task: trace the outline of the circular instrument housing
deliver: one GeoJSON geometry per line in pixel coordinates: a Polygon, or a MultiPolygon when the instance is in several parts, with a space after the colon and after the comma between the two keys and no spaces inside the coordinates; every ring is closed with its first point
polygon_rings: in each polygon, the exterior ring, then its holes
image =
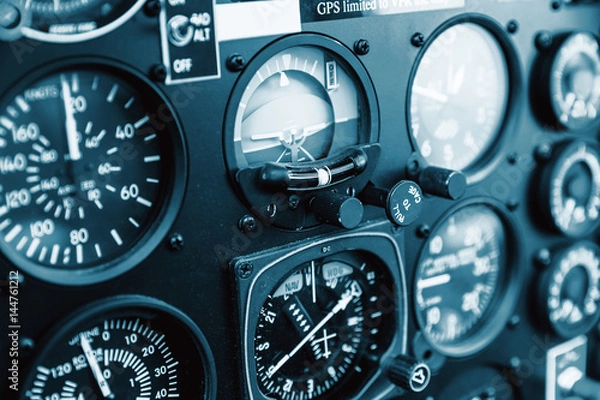
{"type": "Polygon", "coordinates": [[[91,304],[77,311],[58,324],[42,344],[41,350],[32,363],[24,383],[20,399],[62,398],[68,394],[73,399],[94,398],[113,398],[127,400],[143,398],[167,398],[172,397],[216,400],[216,377],[214,360],[203,334],[189,318],[178,310],[163,302],[152,298],[140,296],[119,296],[91,304]]]}
{"type": "Polygon", "coordinates": [[[428,165],[464,172],[470,182],[480,179],[491,167],[494,151],[512,119],[513,110],[516,102],[521,78],[516,54],[502,27],[492,20],[483,16],[457,17],[438,28],[420,54],[412,73],[407,102],[407,118],[413,144],[428,165]]]}
{"type": "Polygon", "coordinates": [[[600,317],[600,248],[595,244],[588,242],[579,242],[557,252],[553,257],[552,263],[542,278],[540,286],[540,298],[545,318],[556,333],[565,338],[571,338],[581,334],[585,334],[594,327],[600,317]]]}
{"type": "Polygon", "coordinates": [[[5,256],[22,270],[48,282],[66,285],[92,284],[112,278],[134,267],[153,251],[173,223],[183,198],[187,171],[185,147],[180,128],[174,113],[162,95],[142,76],[109,62],[80,60],[51,66],[34,77],[24,81],[3,97],[0,108],[0,177],[0,248],[5,256]]]}
{"type": "Polygon", "coordinates": [[[230,175],[250,208],[275,226],[296,230],[320,224],[318,218],[310,212],[309,203],[315,193],[335,187],[338,193],[356,193],[366,185],[379,157],[379,149],[377,145],[379,117],[374,89],[365,69],[352,52],[338,42],[325,36],[314,34],[300,34],[286,37],[269,45],[252,59],[238,80],[230,98],[225,121],[224,142],[226,160],[230,175]]]}
{"type": "Polygon", "coordinates": [[[473,354],[487,346],[502,330],[516,301],[518,265],[518,253],[517,240],[513,226],[501,205],[484,200],[473,199],[454,208],[438,222],[421,251],[418,261],[415,282],[415,313],[424,336],[437,351],[446,356],[461,357],[473,354]]]}
{"type": "Polygon", "coordinates": [[[536,205],[542,204],[544,221],[549,221],[551,226],[566,236],[580,238],[590,234],[596,230],[600,224],[600,147],[596,141],[579,140],[557,144],[553,150],[554,155],[550,164],[545,167],[541,175],[541,188],[538,192],[536,205]]]}
{"type": "Polygon", "coordinates": [[[30,38],[46,42],[61,43],[74,43],[93,39],[110,32],[122,25],[141,9],[146,0],[28,0],[25,6],[25,10],[31,20],[31,25],[22,27],[23,34],[30,38]]]}
{"type": "Polygon", "coordinates": [[[534,101],[538,106],[538,113],[541,120],[560,130],[580,131],[596,126],[600,123],[600,42],[598,36],[588,32],[579,32],[560,34],[554,38],[554,46],[549,50],[549,54],[544,54],[538,59],[536,71],[536,79],[537,85],[534,91],[534,101]]]}

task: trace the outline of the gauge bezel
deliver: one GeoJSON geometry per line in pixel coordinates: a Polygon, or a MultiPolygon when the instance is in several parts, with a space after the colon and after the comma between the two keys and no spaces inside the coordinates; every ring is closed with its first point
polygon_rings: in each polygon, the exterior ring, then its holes
{"type": "Polygon", "coordinates": [[[492,198],[482,197],[475,197],[458,203],[441,215],[435,223],[428,238],[423,243],[415,260],[413,290],[416,297],[421,260],[431,238],[449,218],[457,212],[473,206],[484,206],[498,216],[503,226],[506,238],[506,262],[504,276],[500,276],[501,281],[492,300],[474,329],[463,338],[452,344],[438,344],[425,333],[422,311],[418,310],[418,302],[413,298],[414,307],[413,311],[415,319],[425,341],[437,352],[445,356],[456,358],[462,358],[470,356],[484,349],[500,335],[512,313],[518,301],[522,271],[520,257],[522,253],[521,242],[521,233],[516,222],[502,203],[492,198]]]}
{"type": "Polygon", "coordinates": [[[600,154],[600,143],[586,138],[572,138],[556,142],[553,146],[553,156],[548,165],[544,165],[542,171],[537,175],[540,177],[538,185],[539,189],[533,198],[539,202],[532,205],[537,212],[541,214],[541,220],[544,226],[565,237],[576,239],[580,239],[592,234],[600,228],[600,218],[593,223],[590,223],[588,227],[578,232],[570,232],[563,229],[556,221],[553,209],[553,204],[551,191],[556,176],[561,170],[565,160],[575,154],[572,150],[582,144],[593,148],[596,152],[600,154]],[[537,207],[541,204],[541,207],[537,207]]]}
{"type": "Polygon", "coordinates": [[[29,365],[24,381],[23,388],[29,387],[35,374],[34,368],[56,347],[60,346],[61,340],[69,331],[78,330],[77,326],[88,321],[96,319],[102,319],[104,313],[125,312],[133,314],[137,312],[150,312],[166,315],[179,323],[181,328],[185,329],[195,344],[204,368],[206,389],[203,400],[217,400],[217,378],[215,361],[206,337],[191,318],[178,309],[163,301],[151,297],[140,295],[120,295],[95,301],[72,312],[55,324],[53,328],[46,333],[38,346],[42,351],[36,354],[29,365]]]}
{"type": "Polygon", "coordinates": [[[134,4],[123,14],[111,22],[99,28],[86,32],[75,34],[60,34],[43,32],[24,25],[21,30],[24,36],[28,38],[50,43],[76,43],[94,39],[107,34],[117,29],[134,16],[143,6],[146,2],[146,0],[135,0],[134,4]]]}
{"type": "MultiPolygon", "coordinates": [[[[548,301],[550,294],[550,288],[553,278],[556,274],[561,272],[560,262],[572,251],[582,248],[592,251],[600,258],[600,247],[591,241],[585,240],[581,240],[574,243],[558,246],[552,253],[552,260],[550,264],[538,284],[538,299],[540,307],[543,311],[543,321],[545,326],[562,338],[567,339],[573,338],[579,335],[585,335],[597,324],[600,319],[600,301],[597,302],[598,309],[595,314],[586,321],[573,327],[566,327],[562,320],[557,323],[551,321],[550,316],[552,311],[549,306],[548,301]]],[[[569,272],[576,268],[574,266],[569,272]]]]}
{"type": "Polygon", "coordinates": [[[517,51],[505,28],[498,22],[485,14],[470,13],[456,16],[439,25],[432,33],[418,54],[411,69],[406,94],[406,103],[405,112],[408,136],[415,156],[422,168],[430,165],[421,153],[420,148],[412,132],[411,115],[411,106],[412,88],[423,57],[429,48],[440,35],[453,26],[465,23],[475,24],[487,31],[497,43],[506,63],[508,75],[506,104],[503,117],[487,149],[461,172],[464,173],[469,185],[479,182],[492,173],[495,168],[502,161],[503,149],[517,133],[516,127],[518,122],[522,100],[522,87],[523,75],[517,51]]]}
{"type": "Polygon", "coordinates": [[[404,269],[399,247],[394,238],[383,232],[370,231],[368,232],[356,232],[329,238],[323,238],[292,247],[286,246],[267,253],[259,253],[246,257],[240,257],[230,261],[231,271],[235,279],[237,294],[237,310],[241,328],[240,337],[243,358],[242,379],[250,399],[266,399],[255,380],[257,376],[254,343],[254,334],[259,318],[259,312],[267,297],[281,280],[293,269],[312,260],[321,259],[351,251],[367,254],[385,268],[394,281],[389,283],[393,288],[394,303],[395,307],[394,314],[396,329],[388,348],[384,351],[379,363],[380,367],[371,377],[353,398],[368,398],[391,391],[395,386],[389,382],[382,369],[386,359],[391,359],[398,354],[405,354],[407,347],[407,306],[408,302],[404,269]],[[240,268],[251,265],[251,273],[249,277],[241,276],[240,268]]]}
{"type": "Polygon", "coordinates": [[[600,127],[600,114],[596,119],[582,126],[576,127],[570,127],[561,122],[557,111],[560,111],[553,98],[553,90],[556,80],[552,72],[556,70],[556,65],[560,58],[560,52],[566,42],[581,33],[589,35],[597,41],[600,47],[600,36],[591,31],[583,30],[570,30],[556,33],[552,38],[552,45],[537,57],[533,68],[532,69],[530,95],[531,101],[535,112],[536,120],[545,128],[558,133],[583,133],[600,127]]]}
{"type": "Polygon", "coordinates": [[[166,130],[170,133],[169,156],[161,168],[161,174],[168,175],[169,179],[163,183],[164,187],[160,189],[157,200],[163,204],[154,212],[153,220],[136,239],[123,254],[112,259],[104,260],[87,267],[74,269],[53,268],[41,265],[25,257],[0,240],[0,257],[5,259],[23,272],[48,283],[66,286],[81,286],[101,283],[121,275],[144,261],[159,245],[170,230],[178,215],[184,199],[188,176],[188,158],[187,145],[178,115],[166,96],[154,84],[138,71],[119,62],[110,59],[94,57],[78,57],[59,60],[28,74],[0,96],[0,102],[6,100],[10,101],[25,89],[39,80],[62,71],[71,71],[82,69],[101,72],[107,75],[123,78],[140,93],[151,96],[157,110],[164,105],[172,117],[172,121],[164,121],[167,125],[166,130]]]}
{"type": "Polygon", "coordinates": [[[555,118],[557,122],[563,129],[576,132],[594,128],[600,125],[600,116],[597,116],[595,120],[586,125],[576,128],[571,127],[566,125],[561,122],[559,117],[558,117],[560,110],[557,104],[554,100],[554,95],[558,80],[560,85],[560,79],[554,76],[553,71],[557,71],[558,64],[562,57],[561,57],[560,53],[567,43],[575,38],[578,34],[585,34],[589,35],[591,39],[595,40],[599,48],[597,55],[600,59],[600,37],[592,32],[584,31],[574,31],[564,36],[564,37],[560,42],[560,44],[557,48],[550,65],[548,88],[550,92],[550,96],[549,96],[554,118],[555,118]]]}
{"type": "Polygon", "coordinates": [[[362,112],[360,125],[361,129],[367,129],[368,143],[376,143],[379,139],[379,111],[376,93],[371,79],[365,67],[352,51],[335,39],[321,34],[313,33],[300,33],[281,38],[267,45],[251,59],[236,81],[228,101],[223,126],[223,141],[224,155],[231,182],[236,182],[235,175],[240,168],[236,159],[236,150],[233,139],[237,116],[239,109],[239,103],[249,83],[261,67],[271,58],[281,52],[294,47],[311,47],[323,50],[333,55],[344,62],[348,68],[347,72],[350,77],[355,79],[355,85],[358,93],[365,101],[367,109],[362,112]]]}

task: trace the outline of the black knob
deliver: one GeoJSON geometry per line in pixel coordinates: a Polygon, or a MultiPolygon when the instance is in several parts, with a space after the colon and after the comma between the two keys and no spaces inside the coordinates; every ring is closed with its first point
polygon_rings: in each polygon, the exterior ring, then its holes
{"type": "Polygon", "coordinates": [[[372,185],[366,188],[360,195],[361,200],[365,203],[385,208],[386,214],[389,220],[396,225],[405,227],[410,225],[418,219],[422,210],[422,203],[423,197],[421,189],[415,182],[405,180],[398,183],[390,190],[379,188],[372,185]]]}
{"type": "Polygon", "coordinates": [[[431,372],[429,367],[423,362],[405,355],[398,355],[388,365],[386,371],[389,380],[396,385],[406,390],[416,393],[422,392],[429,384],[431,377],[431,372]]]}
{"type": "Polygon", "coordinates": [[[437,196],[448,198],[454,200],[461,198],[465,193],[467,186],[466,177],[461,172],[437,167],[426,167],[420,174],[418,180],[421,187],[424,192],[437,196]]]}
{"type": "Polygon", "coordinates": [[[311,200],[310,205],[313,211],[319,220],[326,223],[348,229],[352,229],[359,225],[362,219],[364,210],[362,203],[357,198],[343,195],[332,192],[325,192],[317,195],[311,200]]]}

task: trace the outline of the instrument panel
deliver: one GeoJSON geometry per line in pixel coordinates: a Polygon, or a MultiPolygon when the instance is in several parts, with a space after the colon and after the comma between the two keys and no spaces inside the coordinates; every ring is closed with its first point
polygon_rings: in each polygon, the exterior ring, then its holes
{"type": "Polygon", "coordinates": [[[1,369],[8,372],[0,397],[19,400],[195,399],[598,399],[600,391],[600,31],[600,4],[596,1],[441,1],[155,0],[0,0],[0,267],[4,312],[1,369]]]}

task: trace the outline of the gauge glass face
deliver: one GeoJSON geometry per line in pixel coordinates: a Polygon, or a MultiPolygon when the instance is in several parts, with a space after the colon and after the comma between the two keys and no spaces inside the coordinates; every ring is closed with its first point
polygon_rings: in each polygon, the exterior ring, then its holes
{"type": "Polygon", "coordinates": [[[93,38],[116,28],[134,14],[143,4],[144,0],[29,0],[25,5],[31,14],[32,20],[31,27],[24,28],[24,33],[32,38],[54,42],[74,42],[93,38]]]}
{"type": "Polygon", "coordinates": [[[39,278],[52,280],[50,271],[73,272],[73,278],[96,267],[100,268],[126,254],[149,232],[158,215],[164,210],[167,193],[173,188],[174,151],[179,135],[177,127],[158,95],[145,87],[140,92],[131,79],[99,70],[81,68],[52,73],[28,86],[6,101],[0,112],[0,229],[0,249],[17,265],[31,269],[39,278]],[[163,118],[156,118],[158,110],[164,111],[163,118]]]}
{"type": "Polygon", "coordinates": [[[578,33],[568,37],[559,49],[555,57],[550,75],[551,100],[554,113],[562,125],[570,129],[578,129],[588,127],[597,121],[600,110],[600,50],[597,38],[588,33],[578,33]]]}
{"type": "MultiPolygon", "coordinates": [[[[280,399],[317,398],[338,398],[343,394],[350,396],[375,366],[369,364],[369,358],[378,359],[391,341],[394,317],[390,309],[382,311],[381,304],[389,304],[391,300],[380,289],[383,284],[389,288],[391,279],[369,263],[357,259],[343,260],[333,258],[326,261],[314,261],[298,267],[290,272],[269,295],[261,308],[254,340],[254,351],[259,387],[263,394],[280,399]],[[352,378],[356,371],[359,375],[352,378]]],[[[391,288],[387,295],[394,292],[391,288]]]]}
{"type": "Polygon", "coordinates": [[[320,47],[306,46],[295,46],[275,54],[256,70],[245,88],[238,107],[234,129],[235,158],[239,168],[267,162],[298,163],[322,159],[350,146],[367,142],[370,136],[367,102],[364,94],[349,66],[342,58],[320,47]]]}
{"type": "Polygon", "coordinates": [[[600,316],[600,248],[590,243],[579,243],[561,253],[553,264],[549,273],[550,277],[545,292],[549,320],[556,332],[565,337],[573,337],[577,335],[587,333],[595,324],[600,316]]]}
{"type": "Polygon", "coordinates": [[[485,326],[493,316],[496,299],[503,294],[507,273],[507,239],[502,219],[491,209],[481,204],[463,208],[452,214],[437,227],[424,247],[419,260],[415,289],[416,297],[416,311],[421,329],[432,345],[445,353],[467,353],[474,350],[468,348],[473,339],[485,326]]]}
{"type": "Polygon", "coordinates": [[[549,190],[544,194],[546,201],[550,203],[550,213],[556,227],[567,236],[580,237],[587,235],[597,229],[600,223],[600,148],[595,144],[583,142],[574,142],[566,147],[558,157],[549,177],[549,190]]]}
{"type": "Polygon", "coordinates": [[[461,171],[469,168],[488,152],[498,136],[506,114],[509,92],[509,71],[504,52],[498,41],[491,32],[479,25],[472,23],[461,23],[450,27],[437,36],[425,52],[418,65],[410,91],[410,126],[412,135],[422,155],[430,165],[461,171]]]}
{"type": "Polygon", "coordinates": [[[205,399],[210,380],[203,358],[207,349],[200,347],[205,342],[198,337],[197,328],[190,328],[171,312],[142,305],[119,307],[97,307],[91,312],[76,316],[74,321],[68,319],[54,335],[42,350],[39,357],[34,361],[24,387],[22,399],[118,399],[127,400],[176,398],[205,399]]]}

